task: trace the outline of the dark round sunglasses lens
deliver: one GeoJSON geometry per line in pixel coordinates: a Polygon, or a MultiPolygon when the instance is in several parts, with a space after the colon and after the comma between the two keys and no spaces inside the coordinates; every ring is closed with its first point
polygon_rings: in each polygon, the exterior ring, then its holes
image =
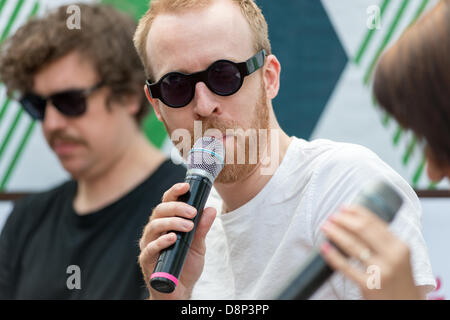
{"type": "Polygon", "coordinates": [[[71,92],[66,92],[59,94],[54,95],[51,99],[54,106],[63,114],[67,116],[78,116],[84,113],[86,109],[86,98],[82,93],[77,91],[71,92]]]}
{"type": "Polygon", "coordinates": [[[238,90],[241,85],[242,80],[241,75],[237,66],[229,62],[221,61],[213,65],[209,71],[208,76],[208,80],[210,88],[216,93],[220,95],[230,95],[234,93],[238,90]]]}
{"type": "Polygon", "coordinates": [[[191,101],[192,97],[192,87],[190,81],[184,75],[180,74],[170,74],[165,77],[161,84],[160,91],[161,89],[161,96],[164,103],[172,107],[182,107],[186,105],[191,101]]]}
{"type": "Polygon", "coordinates": [[[21,99],[20,102],[25,110],[29,113],[31,117],[38,120],[42,120],[44,118],[46,101],[39,97],[34,95],[27,95],[21,99]]]}

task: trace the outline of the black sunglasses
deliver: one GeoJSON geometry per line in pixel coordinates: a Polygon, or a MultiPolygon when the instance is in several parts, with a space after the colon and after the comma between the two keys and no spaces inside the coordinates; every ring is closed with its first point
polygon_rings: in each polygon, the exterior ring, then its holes
{"type": "Polygon", "coordinates": [[[45,111],[48,99],[50,100],[57,110],[61,112],[64,116],[73,117],[81,116],[86,110],[86,98],[96,90],[103,86],[103,81],[90,88],[86,89],[73,89],[55,93],[47,97],[43,97],[32,93],[25,94],[19,101],[25,110],[36,120],[43,120],[45,115],[45,111]]]}
{"type": "Polygon", "coordinates": [[[191,74],[185,74],[178,72],[171,72],[165,75],[157,82],[152,84],[147,79],[146,84],[152,98],[158,98],[166,105],[173,108],[180,108],[185,106],[191,102],[195,94],[195,87],[198,82],[204,82],[211,91],[220,96],[229,96],[235,93],[241,88],[244,78],[260,68],[264,65],[264,59],[267,52],[263,49],[246,61],[241,63],[237,63],[226,60],[219,60],[211,64],[206,70],[191,74]]]}

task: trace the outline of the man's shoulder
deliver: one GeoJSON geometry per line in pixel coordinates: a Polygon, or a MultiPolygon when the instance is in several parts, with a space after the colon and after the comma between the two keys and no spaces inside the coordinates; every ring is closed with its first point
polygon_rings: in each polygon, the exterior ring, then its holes
{"type": "Polygon", "coordinates": [[[322,186],[327,186],[332,189],[351,188],[360,189],[363,184],[376,179],[390,182],[405,193],[408,194],[408,197],[415,200],[416,197],[412,189],[404,178],[370,149],[364,146],[350,143],[339,142],[323,139],[318,139],[311,141],[302,140],[302,152],[307,155],[306,161],[310,164],[314,181],[313,185],[317,187],[322,186]]]}
{"type": "Polygon", "coordinates": [[[76,187],[76,182],[72,180],[68,180],[70,181],[65,181],[58,185],[50,188],[46,190],[33,193],[31,193],[16,201],[16,204],[23,203],[29,205],[36,205],[40,203],[47,202],[52,200],[56,197],[66,196],[68,193],[76,187]]]}
{"type": "MultiPolygon", "coordinates": [[[[29,194],[20,199],[15,201],[13,210],[10,216],[20,220],[25,213],[33,211],[33,216],[38,216],[39,212],[47,211],[46,209],[54,203],[56,199],[61,200],[67,198],[76,186],[76,182],[71,180],[63,182],[59,185],[47,190],[39,192],[29,194]]],[[[32,218],[30,216],[26,218],[32,218]]]]}
{"type": "Polygon", "coordinates": [[[307,166],[309,170],[314,171],[316,175],[322,172],[327,172],[338,171],[342,172],[350,169],[371,167],[383,170],[391,168],[386,164],[372,151],[368,148],[364,146],[356,144],[343,142],[339,142],[326,139],[317,139],[309,141],[297,138],[295,138],[295,146],[298,150],[299,160],[307,166]]]}
{"type": "Polygon", "coordinates": [[[324,160],[339,161],[348,158],[353,158],[354,156],[369,157],[376,157],[375,153],[366,147],[361,145],[351,143],[334,141],[327,139],[317,139],[309,141],[297,138],[295,138],[295,142],[306,156],[311,160],[324,160]]]}
{"type": "Polygon", "coordinates": [[[156,192],[164,192],[171,187],[176,183],[184,181],[186,174],[186,167],[181,164],[176,164],[169,158],[160,164],[160,165],[149,177],[144,183],[150,187],[156,192]]]}
{"type": "Polygon", "coordinates": [[[161,164],[158,168],[153,174],[154,175],[158,175],[160,174],[171,177],[178,178],[182,175],[183,179],[186,173],[186,167],[182,164],[178,164],[174,163],[172,159],[168,158],[167,157],[161,164]]]}

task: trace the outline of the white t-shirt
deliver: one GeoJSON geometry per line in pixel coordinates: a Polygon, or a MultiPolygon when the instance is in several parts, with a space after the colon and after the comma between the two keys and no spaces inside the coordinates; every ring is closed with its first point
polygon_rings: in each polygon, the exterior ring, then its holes
{"type": "MultiPolygon", "coordinates": [[[[217,208],[218,214],[206,239],[206,252],[204,269],[192,292],[191,299],[274,299],[298,272],[313,249],[323,237],[319,228],[329,215],[337,211],[340,205],[350,203],[364,184],[371,180],[380,178],[395,186],[404,199],[404,204],[389,228],[408,244],[411,250],[413,274],[416,285],[428,286],[429,291],[434,290],[435,284],[425,242],[421,233],[421,206],[417,196],[405,180],[367,148],[357,145],[320,139],[309,142],[294,137],[278,169],[266,185],[252,200],[235,210],[221,215],[222,201],[214,188],[206,205],[217,208]]],[[[351,280],[336,272],[312,297],[312,299],[362,299],[361,292],[351,280]]]]}

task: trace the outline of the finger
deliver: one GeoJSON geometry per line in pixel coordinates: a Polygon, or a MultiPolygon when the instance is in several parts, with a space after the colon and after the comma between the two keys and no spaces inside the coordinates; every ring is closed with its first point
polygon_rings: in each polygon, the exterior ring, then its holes
{"type": "Polygon", "coordinates": [[[168,233],[149,243],[142,249],[138,259],[140,265],[143,273],[146,278],[146,282],[148,284],[149,276],[153,271],[160,253],[164,249],[170,246],[175,242],[177,237],[175,233],[168,233]]]}
{"type": "Polygon", "coordinates": [[[197,213],[195,208],[185,203],[181,202],[177,202],[173,201],[173,202],[160,203],[153,211],[148,224],[144,228],[142,237],[139,244],[141,249],[149,243],[149,242],[154,240],[158,237],[165,232],[172,230],[179,231],[184,231],[177,228],[172,229],[168,229],[161,231],[161,228],[165,225],[161,225],[161,223],[157,223],[158,230],[154,230],[154,222],[160,219],[162,219],[176,216],[183,217],[190,219],[193,219],[197,213]]]}
{"type": "Polygon", "coordinates": [[[194,224],[191,220],[178,217],[169,217],[163,218],[156,219],[150,222],[145,228],[142,236],[140,242],[140,246],[141,250],[150,242],[158,238],[162,235],[172,231],[188,232],[192,230],[194,224]]]}
{"type": "Polygon", "coordinates": [[[367,221],[367,223],[376,223],[377,225],[388,226],[388,223],[382,219],[377,215],[370,210],[363,206],[359,205],[352,205],[347,207],[345,206],[341,207],[341,211],[350,215],[353,215],[363,220],[363,221],[367,221]]]}
{"type": "Polygon", "coordinates": [[[366,281],[367,275],[358,269],[351,265],[346,257],[345,257],[336,249],[335,249],[330,243],[326,242],[321,245],[320,250],[322,256],[327,263],[335,270],[342,273],[361,287],[366,285],[367,279],[366,281]]]}
{"type": "Polygon", "coordinates": [[[346,208],[341,208],[341,213],[333,216],[330,219],[332,222],[344,229],[355,237],[359,239],[369,248],[376,253],[382,252],[387,249],[385,248],[396,241],[396,238],[390,230],[388,224],[371,212],[365,208],[360,206],[354,206],[346,208]]]}
{"type": "Polygon", "coordinates": [[[150,218],[150,221],[161,218],[177,216],[191,219],[194,218],[197,212],[196,208],[193,207],[183,202],[175,201],[165,202],[161,203],[154,209],[150,218]]]}
{"type": "Polygon", "coordinates": [[[199,254],[204,255],[206,249],[205,246],[205,239],[207,234],[211,228],[216,216],[216,209],[210,207],[204,209],[200,220],[197,226],[195,235],[191,245],[191,249],[195,252],[199,254]]]}
{"type": "Polygon", "coordinates": [[[178,197],[184,194],[188,191],[190,187],[188,183],[178,183],[174,185],[164,193],[162,198],[162,202],[177,201],[178,197]]]}
{"type": "Polygon", "coordinates": [[[158,235],[158,238],[162,234],[172,231],[188,232],[192,230],[194,224],[192,220],[176,217],[170,217],[168,218],[162,218],[154,220],[151,225],[151,229],[150,234],[158,235]]]}
{"type": "MultiPolygon", "coordinates": [[[[367,246],[359,239],[355,237],[350,233],[344,229],[330,221],[326,221],[322,226],[321,229],[328,238],[330,240],[344,253],[351,257],[361,260],[360,256],[362,252],[367,250],[367,246]]],[[[374,258],[372,256],[362,261],[366,266],[372,264],[374,258]]]]}

